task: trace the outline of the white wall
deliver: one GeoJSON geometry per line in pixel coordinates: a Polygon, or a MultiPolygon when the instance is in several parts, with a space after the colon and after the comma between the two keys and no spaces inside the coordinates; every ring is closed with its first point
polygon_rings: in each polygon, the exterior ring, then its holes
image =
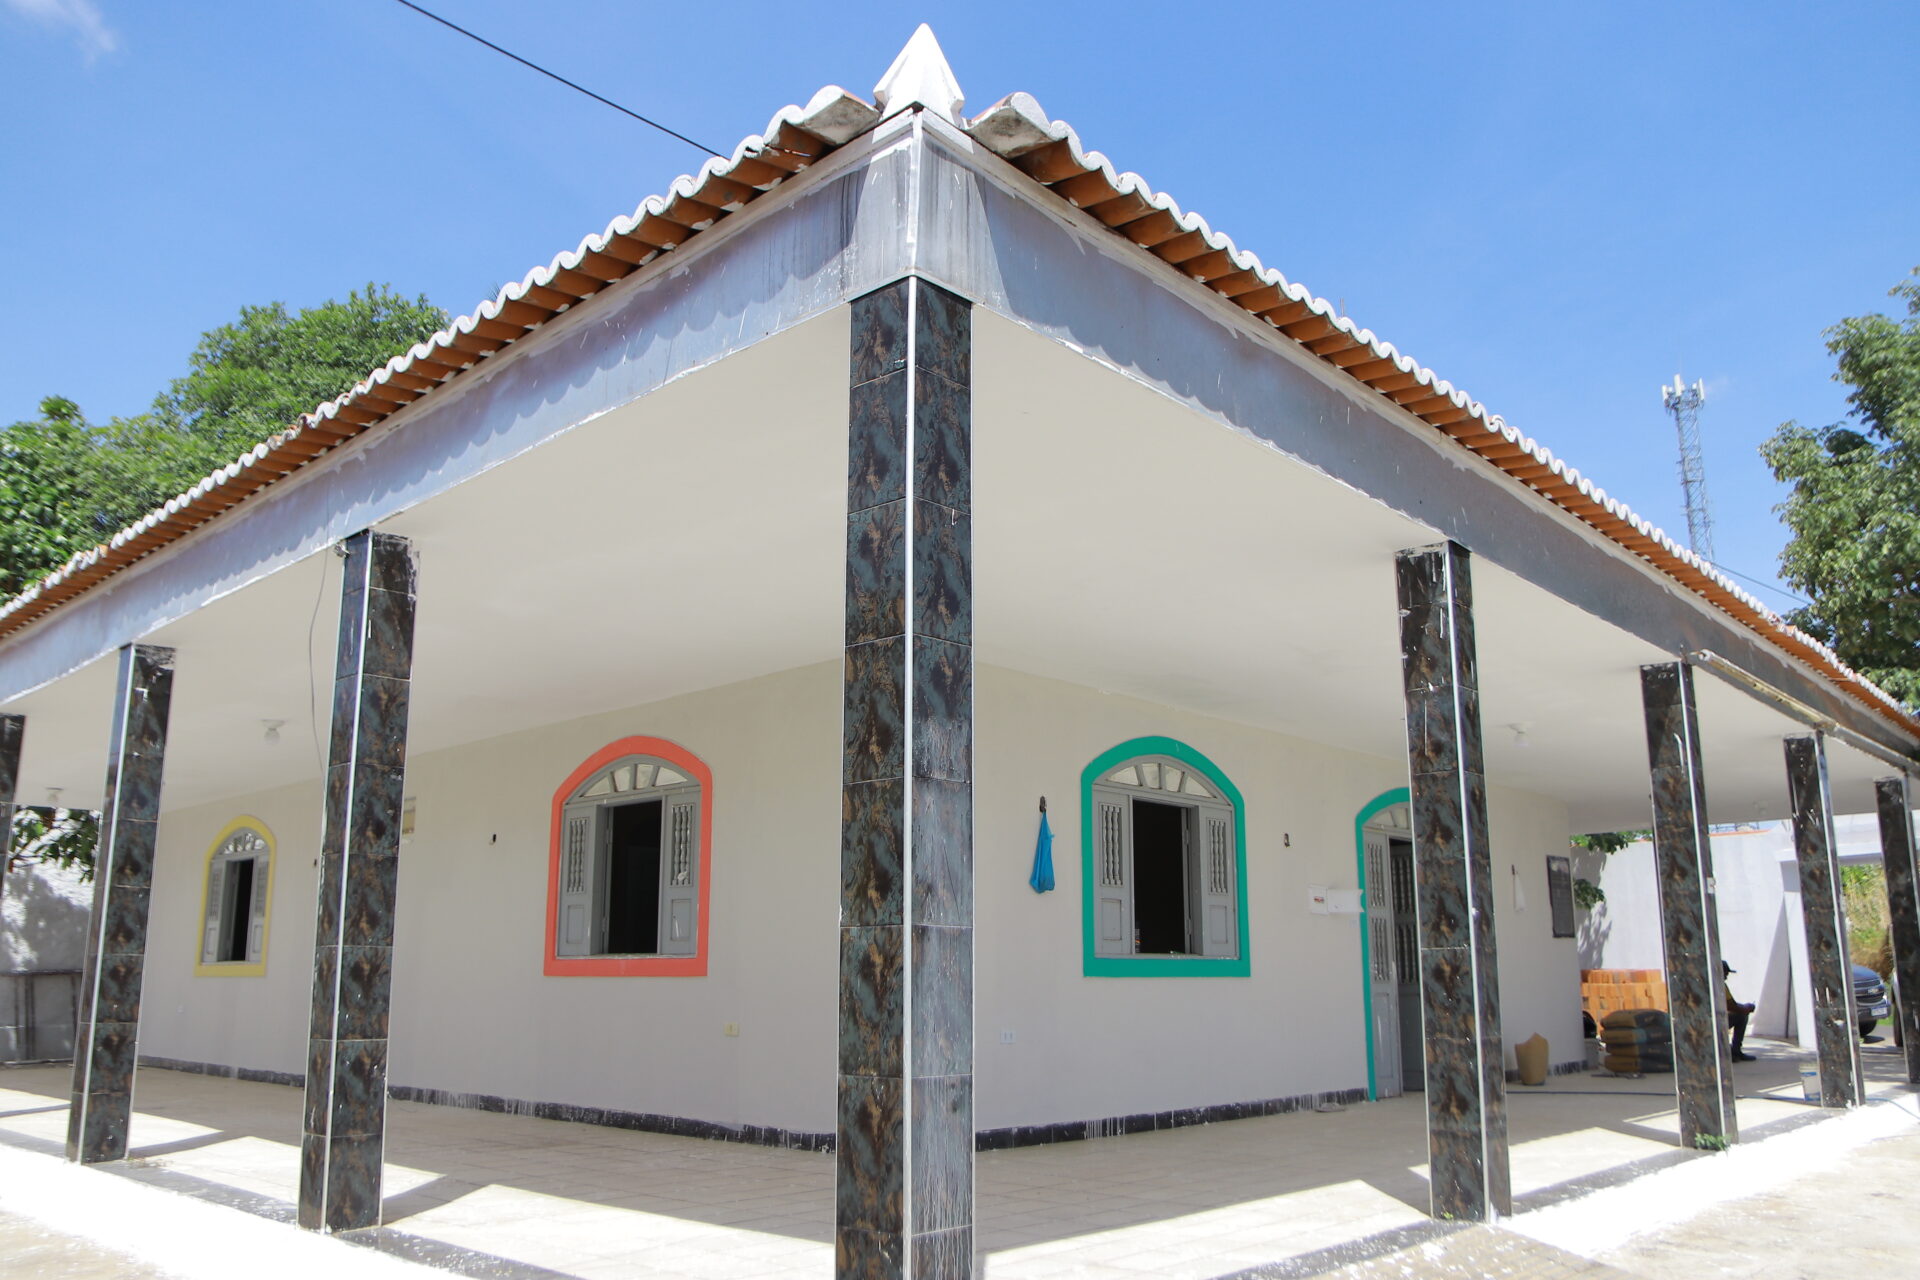
{"type": "MultiPolygon", "coordinates": [[[[1358,917],[1309,914],[1307,885],[1357,886],[1354,817],[1377,794],[1406,784],[1405,763],[1352,755],[1239,725],[997,669],[985,672],[976,687],[977,1121],[982,1128],[1127,1114],[1366,1086],[1365,1025],[1358,917]],[[1092,758],[1126,739],[1157,734],[1180,739],[1222,768],[1245,795],[1251,976],[1246,978],[1091,978],[1082,976],[1080,771],[1092,758]],[[1059,888],[1036,896],[1027,885],[1041,793],[1048,797],[1059,888]]],[[[1489,795],[1503,1015],[1508,1043],[1540,1031],[1552,1042],[1556,1062],[1577,1058],[1580,1032],[1575,942],[1552,939],[1544,857],[1567,847],[1563,807],[1496,787],[1489,795]],[[1514,914],[1509,866],[1518,868],[1528,910],[1514,914]]]]}
{"type": "MultiPolygon", "coordinates": [[[[410,759],[406,792],[416,800],[417,832],[403,846],[398,894],[389,1079],[392,1083],[820,1131],[832,1129],[837,935],[840,708],[839,665],[833,663],[410,759]],[[701,757],[715,773],[709,971],[703,978],[549,978],[542,974],[551,795],[572,769],[607,742],[635,733],[671,739],[701,757]]],[[[299,787],[164,816],[154,885],[141,1052],[157,1056],[303,1072],[306,1060],[320,798],[316,787],[299,787]],[[265,978],[193,976],[204,859],[215,833],[241,812],[264,819],[279,842],[265,978]]]]}
{"type": "Polygon", "coordinates": [[[92,892],[91,883],[82,882],[79,873],[55,866],[28,862],[7,870],[0,891],[0,971],[80,969],[86,941],[92,892]]]}
{"type": "MultiPolygon", "coordinates": [[[[416,800],[417,830],[402,849],[389,1078],[393,1083],[827,1132],[834,1126],[841,674],[836,662],[410,759],[407,793],[416,800]],[[715,773],[709,975],[703,978],[546,978],[542,972],[551,793],[572,768],[607,742],[634,733],[670,738],[703,758],[715,773]]],[[[1365,1086],[1365,1043],[1358,918],[1309,914],[1306,885],[1355,886],[1354,815],[1380,792],[1405,784],[1405,762],[1369,758],[1071,685],[988,668],[976,680],[977,1124],[986,1127],[1098,1117],[1365,1086]],[[1245,794],[1252,977],[1115,979],[1082,977],[1079,773],[1090,759],[1124,739],[1169,734],[1209,756],[1245,794]],[[1041,897],[1027,887],[1041,793],[1049,796],[1059,889],[1041,897]]],[[[298,1072],[305,1066],[319,806],[317,787],[298,787],[164,816],[153,898],[142,1053],[298,1072]],[[241,812],[265,820],[279,843],[265,978],[194,977],[204,856],[216,833],[241,812]]],[[[1575,944],[1551,938],[1543,856],[1566,847],[1565,812],[1556,804],[1495,787],[1490,794],[1503,1005],[1508,1043],[1540,1031],[1569,1059],[1579,1031],[1575,944]],[[1508,866],[1518,867],[1529,907],[1515,915],[1508,866]]]]}
{"type": "MultiPolygon", "coordinates": [[[[75,872],[55,866],[27,862],[6,871],[0,891],[0,975],[81,969],[89,924],[92,887],[75,872]]],[[[0,1062],[66,1057],[72,1053],[73,1017],[72,996],[78,985],[77,977],[0,976],[0,1062]]],[[[5,865],[5,853],[0,851],[0,867],[5,865]]]]}

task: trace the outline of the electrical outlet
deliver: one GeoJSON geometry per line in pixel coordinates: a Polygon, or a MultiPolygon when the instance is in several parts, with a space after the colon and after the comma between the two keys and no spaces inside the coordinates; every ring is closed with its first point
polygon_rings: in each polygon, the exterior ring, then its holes
{"type": "Polygon", "coordinates": [[[726,1023],[723,1027],[723,1034],[727,1037],[738,1037],[740,1033],[740,1029],[738,1023],[726,1023]]]}
{"type": "Polygon", "coordinates": [[[1000,1043],[1004,1045],[1009,1045],[1014,1044],[1016,1040],[1016,1036],[1014,1031],[1010,1029],[1000,1031],[1000,1043]]]}

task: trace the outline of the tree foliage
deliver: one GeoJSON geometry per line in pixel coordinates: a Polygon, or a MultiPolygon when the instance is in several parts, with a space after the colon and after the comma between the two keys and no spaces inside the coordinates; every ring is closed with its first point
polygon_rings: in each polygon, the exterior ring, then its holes
{"type": "MultiPolygon", "coordinates": [[[[189,370],[157,397],[150,412],[97,425],[87,422],[78,404],[60,395],[41,401],[39,417],[0,429],[0,600],[17,594],[79,552],[92,547],[366,376],[368,372],[445,325],[448,316],[424,297],[409,299],[372,283],[340,300],[292,313],[281,303],[243,307],[238,320],[205,333],[189,360],[189,370]]],[[[85,810],[23,808],[17,811],[8,860],[75,866],[91,876],[97,817],[85,810]]]]}
{"type": "Polygon", "coordinates": [[[196,474],[204,474],[287,426],[302,414],[344,392],[378,366],[447,324],[447,314],[422,297],[410,300],[371,283],[364,290],[291,315],[282,302],[243,307],[238,321],[205,332],[190,359],[190,370],[156,400],[153,413],[161,423],[195,442],[206,462],[196,474]]]}
{"type": "Polygon", "coordinates": [[[6,861],[9,870],[16,865],[38,863],[79,870],[83,882],[92,880],[98,831],[97,815],[91,811],[39,806],[23,806],[16,810],[6,861]]]}
{"type": "Polygon", "coordinates": [[[1592,833],[1574,836],[1571,841],[1575,846],[1605,855],[1618,851],[1639,840],[1650,838],[1652,832],[1647,830],[1630,830],[1626,831],[1592,833]]]}
{"type": "Polygon", "coordinates": [[[1841,659],[1907,703],[1920,702],[1920,268],[1889,292],[1905,305],[1902,319],[1878,313],[1844,319],[1826,331],[1827,348],[1836,358],[1835,380],[1850,385],[1848,421],[1814,429],[1785,422],[1761,449],[1776,477],[1792,486],[1788,500],[1778,508],[1792,535],[1781,557],[1782,578],[1807,595],[1811,603],[1788,619],[1833,648],[1841,659]]]}
{"type": "Polygon", "coordinates": [[[281,303],[243,308],[238,320],[205,333],[189,360],[189,371],[157,397],[151,412],[98,425],[87,422],[76,402],[58,395],[42,400],[39,417],[0,430],[0,598],[16,594],[81,550],[94,546],[315,407],[346,390],[371,370],[447,323],[445,313],[422,297],[409,300],[382,286],[373,285],[294,315],[281,303]]]}

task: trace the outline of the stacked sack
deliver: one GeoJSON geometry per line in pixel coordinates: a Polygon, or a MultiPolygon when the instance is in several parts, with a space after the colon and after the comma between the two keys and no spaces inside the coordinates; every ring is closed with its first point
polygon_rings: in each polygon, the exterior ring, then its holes
{"type": "Polygon", "coordinates": [[[1606,1050],[1602,1065],[1608,1071],[1620,1074],[1640,1074],[1652,1072],[1671,1072],[1673,1068],[1672,1036],[1669,1016],[1665,1011],[1650,1009],[1619,1010],[1606,1015],[1601,1024],[1600,1038],[1606,1050]]]}

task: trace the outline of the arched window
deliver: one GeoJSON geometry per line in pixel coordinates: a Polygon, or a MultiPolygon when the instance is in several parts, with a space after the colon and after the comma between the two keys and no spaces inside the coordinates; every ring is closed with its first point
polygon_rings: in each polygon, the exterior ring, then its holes
{"type": "Polygon", "coordinates": [[[703,763],[671,742],[648,738],[628,738],[608,745],[572,773],[555,794],[545,972],[558,975],[691,975],[704,973],[711,777],[703,763]]]}
{"type": "Polygon", "coordinates": [[[1244,905],[1245,853],[1241,796],[1224,774],[1200,753],[1171,738],[1144,738],[1121,744],[1089,764],[1082,781],[1086,972],[1090,975],[1244,976],[1249,972],[1244,905]]]}
{"type": "Polygon", "coordinates": [[[255,819],[243,817],[232,822],[220,832],[208,850],[203,888],[202,932],[196,973],[203,976],[258,976],[264,974],[274,841],[266,826],[255,819]]]}

